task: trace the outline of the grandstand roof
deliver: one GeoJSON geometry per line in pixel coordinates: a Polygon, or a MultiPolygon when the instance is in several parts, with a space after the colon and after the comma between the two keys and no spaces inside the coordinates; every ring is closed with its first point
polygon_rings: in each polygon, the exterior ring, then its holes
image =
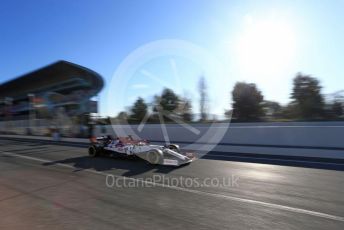
{"type": "Polygon", "coordinates": [[[26,98],[28,94],[33,93],[47,92],[49,90],[57,92],[68,89],[65,87],[79,86],[88,87],[93,90],[97,94],[103,88],[104,84],[102,77],[97,73],[87,68],[73,63],[61,60],[16,78],[0,85],[0,99],[6,97],[11,97],[14,99],[26,98]]]}

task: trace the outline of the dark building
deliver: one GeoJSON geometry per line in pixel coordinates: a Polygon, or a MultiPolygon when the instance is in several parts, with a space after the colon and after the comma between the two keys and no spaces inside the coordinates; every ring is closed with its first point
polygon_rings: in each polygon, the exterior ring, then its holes
{"type": "Polygon", "coordinates": [[[73,63],[65,61],[59,61],[11,80],[0,85],[0,117],[1,121],[18,121],[23,120],[29,121],[31,118],[36,119],[55,120],[59,117],[67,117],[71,120],[81,123],[84,116],[88,114],[97,112],[97,102],[90,100],[99,93],[104,85],[102,77],[95,72],[89,69],[73,63]]]}

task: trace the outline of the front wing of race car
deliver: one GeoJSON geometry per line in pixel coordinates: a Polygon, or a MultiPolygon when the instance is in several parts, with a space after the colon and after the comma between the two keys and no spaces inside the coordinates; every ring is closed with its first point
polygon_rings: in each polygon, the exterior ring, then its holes
{"type": "Polygon", "coordinates": [[[174,166],[178,166],[190,163],[197,159],[196,154],[189,152],[182,153],[168,148],[152,148],[151,150],[143,152],[139,152],[135,153],[135,155],[147,161],[152,164],[161,165],[174,166]]]}

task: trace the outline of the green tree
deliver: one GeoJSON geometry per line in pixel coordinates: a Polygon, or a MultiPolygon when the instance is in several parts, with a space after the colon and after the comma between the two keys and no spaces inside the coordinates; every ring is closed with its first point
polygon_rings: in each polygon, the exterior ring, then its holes
{"type": "Polygon", "coordinates": [[[124,122],[128,120],[129,116],[128,116],[127,112],[122,111],[120,112],[119,112],[115,119],[120,122],[124,122]]]}
{"type": "Polygon", "coordinates": [[[130,120],[133,122],[139,122],[143,120],[143,119],[146,115],[148,111],[148,107],[144,100],[140,96],[135,102],[131,109],[131,110],[130,120]]]}
{"type": "Polygon", "coordinates": [[[264,108],[265,114],[266,116],[271,118],[275,118],[281,115],[282,106],[278,103],[279,102],[265,100],[262,104],[263,110],[264,108]]]}
{"type": "Polygon", "coordinates": [[[184,99],[180,99],[178,111],[182,119],[187,122],[191,122],[193,118],[192,109],[192,105],[190,100],[186,98],[182,98],[184,99]]]}
{"type": "Polygon", "coordinates": [[[232,92],[232,96],[233,104],[232,102],[233,112],[233,117],[240,121],[253,121],[260,120],[264,113],[262,106],[263,98],[262,92],[258,90],[255,84],[242,82],[237,82],[232,92]]]}
{"type": "Polygon", "coordinates": [[[337,101],[335,101],[332,105],[332,113],[336,119],[340,118],[344,115],[343,104],[341,102],[337,101]]]}
{"type": "Polygon", "coordinates": [[[280,118],[291,120],[296,120],[294,119],[298,117],[297,112],[297,105],[293,102],[288,103],[286,106],[284,106],[282,107],[280,113],[280,118]]]}
{"type": "Polygon", "coordinates": [[[165,88],[162,93],[160,98],[158,98],[161,109],[165,112],[173,112],[178,106],[179,99],[177,95],[178,94],[175,94],[173,90],[166,88],[165,88]]]}
{"type": "Polygon", "coordinates": [[[317,79],[307,75],[303,75],[299,72],[295,78],[294,77],[293,84],[293,90],[291,96],[296,106],[299,117],[303,119],[316,119],[324,117],[324,99],[321,93],[321,87],[319,82],[317,79]]]}
{"type": "Polygon", "coordinates": [[[207,85],[204,76],[201,76],[199,80],[198,87],[200,98],[200,121],[206,121],[207,119],[207,85]]]}

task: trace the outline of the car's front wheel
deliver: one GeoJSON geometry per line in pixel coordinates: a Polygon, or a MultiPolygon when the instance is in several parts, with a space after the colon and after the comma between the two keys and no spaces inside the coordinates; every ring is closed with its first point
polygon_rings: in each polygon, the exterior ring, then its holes
{"type": "Polygon", "coordinates": [[[153,165],[160,164],[163,160],[163,153],[160,151],[156,149],[153,149],[149,151],[147,155],[147,161],[151,164],[155,164],[153,165]]]}

